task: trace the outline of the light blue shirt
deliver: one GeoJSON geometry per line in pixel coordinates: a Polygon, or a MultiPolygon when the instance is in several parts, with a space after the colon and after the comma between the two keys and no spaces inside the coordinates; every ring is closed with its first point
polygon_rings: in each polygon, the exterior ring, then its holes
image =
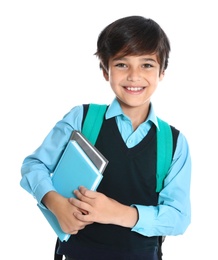
{"type": "MultiPolygon", "coordinates": [[[[191,161],[188,143],[184,135],[180,132],[178,137],[177,144],[171,166],[164,182],[164,186],[159,195],[158,206],[131,205],[137,208],[139,215],[138,223],[131,230],[146,236],[162,236],[183,234],[189,225],[191,220],[190,190],[191,172],[191,161]]],[[[73,130],[81,130],[81,124],[83,116],[83,105],[76,106],[59,121],[53,128],[36,151],[24,159],[21,170],[22,178],[20,183],[22,187],[35,197],[38,203],[42,206],[41,200],[47,192],[54,190],[50,176],[54,169],[70,137],[73,130]]],[[[117,100],[115,98],[106,112],[105,117],[107,119],[115,117],[118,128],[128,148],[133,147],[141,141],[147,134],[153,123],[158,127],[158,122],[152,104],[147,119],[134,131],[131,121],[123,112],[117,100]]]]}

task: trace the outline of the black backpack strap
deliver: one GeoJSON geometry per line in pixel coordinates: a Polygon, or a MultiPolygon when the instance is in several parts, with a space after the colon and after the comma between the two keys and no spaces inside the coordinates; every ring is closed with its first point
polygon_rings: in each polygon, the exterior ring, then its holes
{"type": "Polygon", "coordinates": [[[89,104],[83,104],[83,115],[81,129],[83,127],[86,116],[89,108],[89,104]]]}
{"type": "Polygon", "coordinates": [[[59,245],[59,240],[57,237],[55,248],[54,256],[54,260],[62,260],[63,259],[63,255],[58,254],[56,253],[59,245]]]}

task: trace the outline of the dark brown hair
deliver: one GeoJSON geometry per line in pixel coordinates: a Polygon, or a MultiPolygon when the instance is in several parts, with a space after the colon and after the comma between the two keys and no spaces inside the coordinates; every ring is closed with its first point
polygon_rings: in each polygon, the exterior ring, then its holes
{"type": "Polygon", "coordinates": [[[167,69],[170,49],[170,43],[168,38],[165,33],[159,25],[154,21],[141,16],[129,16],[117,20],[105,27],[98,37],[97,46],[97,50],[95,54],[100,60],[100,67],[106,71],[108,70],[108,63],[110,58],[117,56],[121,57],[129,55],[157,54],[157,59],[160,65],[160,72],[161,72],[167,69]]]}

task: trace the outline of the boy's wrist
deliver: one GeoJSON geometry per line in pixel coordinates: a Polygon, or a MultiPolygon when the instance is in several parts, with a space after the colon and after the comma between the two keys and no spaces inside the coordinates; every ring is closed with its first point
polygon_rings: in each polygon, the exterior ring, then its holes
{"type": "Polygon", "coordinates": [[[119,208],[117,215],[116,222],[115,224],[125,227],[130,228],[134,227],[138,220],[138,212],[136,208],[134,207],[123,205],[119,208]]]}

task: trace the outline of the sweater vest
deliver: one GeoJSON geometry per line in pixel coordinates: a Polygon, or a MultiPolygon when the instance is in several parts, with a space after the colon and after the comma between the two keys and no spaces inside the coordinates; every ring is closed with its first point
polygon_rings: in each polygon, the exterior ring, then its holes
{"type": "MultiPolygon", "coordinates": [[[[127,205],[137,204],[149,206],[156,206],[158,202],[158,194],[156,191],[156,172],[157,150],[156,125],[152,126],[148,133],[139,144],[129,149],[123,140],[114,118],[112,118],[104,121],[95,145],[99,150],[109,161],[108,165],[104,171],[103,178],[97,190],[109,197],[116,200],[121,203],[127,205]]],[[[105,253],[113,252],[133,254],[153,250],[158,247],[158,237],[147,237],[132,231],[130,228],[126,228],[116,225],[94,223],[85,227],[85,229],[79,231],[77,235],[72,235],[68,241],[60,243],[58,252],[66,255],[80,259],[87,259],[83,255],[93,254],[95,250],[99,250],[105,253]]],[[[173,135],[173,154],[174,152],[179,131],[173,127],[171,127],[173,135]]]]}

